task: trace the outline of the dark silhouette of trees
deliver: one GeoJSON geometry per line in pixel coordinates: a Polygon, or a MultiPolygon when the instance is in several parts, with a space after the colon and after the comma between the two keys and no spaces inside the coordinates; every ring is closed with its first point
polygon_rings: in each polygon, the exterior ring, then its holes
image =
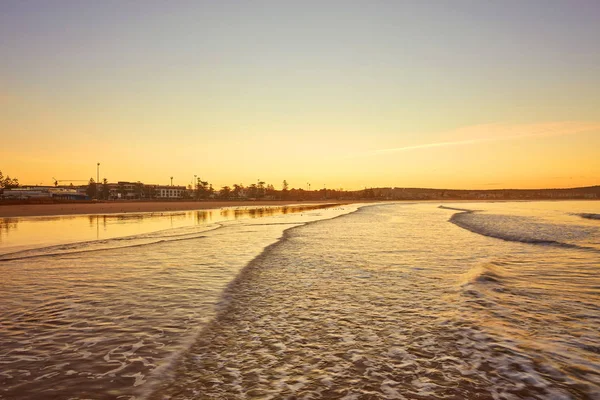
{"type": "Polygon", "coordinates": [[[108,181],[105,177],[103,180],[102,187],[102,197],[104,200],[108,200],[110,192],[109,189],[108,185],[108,181]]]}
{"type": "Polygon", "coordinates": [[[225,200],[227,200],[230,198],[231,194],[231,188],[228,186],[223,186],[220,191],[220,197],[225,200]]]}
{"type": "Polygon", "coordinates": [[[263,198],[265,195],[265,182],[263,181],[259,181],[256,187],[256,198],[263,198]]]}
{"type": "Polygon", "coordinates": [[[198,177],[195,183],[195,196],[194,196],[196,200],[198,200],[200,199],[200,195],[201,179],[202,178],[198,177]]]}
{"type": "Polygon", "coordinates": [[[276,192],[274,187],[272,184],[268,184],[265,189],[265,197],[271,199],[273,199],[275,196],[276,192]]]}
{"type": "Polygon", "coordinates": [[[258,189],[256,184],[251,184],[247,189],[248,197],[251,198],[256,199],[258,195],[258,189]]]}
{"type": "Polygon", "coordinates": [[[242,195],[244,189],[243,185],[238,184],[234,184],[232,194],[234,198],[240,198],[242,195]]]}
{"type": "Polygon", "coordinates": [[[282,187],[281,199],[287,199],[289,194],[289,185],[287,181],[288,180],[283,180],[282,187]]]}
{"type": "Polygon", "coordinates": [[[19,187],[19,182],[17,178],[11,178],[8,174],[5,178],[1,170],[0,171],[0,188],[9,189],[19,187]]]}
{"type": "Polygon", "coordinates": [[[86,192],[87,196],[91,198],[95,198],[97,194],[97,186],[93,178],[90,178],[88,186],[86,190],[86,192]]]}
{"type": "Polygon", "coordinates": [[[208,197],[209,189],[209,183],[206,181],[202,181],[201,178],[198,178],[198,182],[197,199],[205,199],[208,197]]]}

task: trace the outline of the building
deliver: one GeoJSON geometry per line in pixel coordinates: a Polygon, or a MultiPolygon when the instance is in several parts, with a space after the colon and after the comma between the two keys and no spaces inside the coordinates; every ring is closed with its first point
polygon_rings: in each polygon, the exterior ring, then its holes
{"type": "Polygon", "coordinates": [[[188,191],[185,186],[179,186],[159,185],[155,185],[153,189],[154,189],[154,194],[156,198],[163,199],[179,199],[187,197],[188,191]]]}
{"type": "MultiPolygon", "coordinates": [[[[120,181],[116,183],[108,183],[106,184],[108,191],[108,200],[117,200],[122,199],[127,200],[140,199],[144,198],[144,185],[140,182],[132,182],[120,181]]],[[[101,198],[104,196],[105,189],[103,183],[97,184],[98,197],[101,198]]]]}
{"type": "MultiPolygon", "coordinates": [[[[108,200],[128,200],[151,199],[179,199],[189,197],[188,189],[184,186],[157,185],[149,184],[144,184],[140,182],[132,182],[120,181],[116,183],[107,183],[108,200]]],[[[100,199],[105,192],[104,183],[97,186],[100,199]]]]}
{"type": "Polygon", "coordinates": [[[50,188],[49,191],[51,194],[53,199],[68,200],[89,200],[89,196],[85,192],[80,189],[68,188],[50,188]]]}
{"type": "Polygon", "coordinates": [[[30,187],[22,187],[9,189],[5,189],[2,194],[2,199],[13,200],[45,199],[72,200],[89,200],[88,196],[75,188],[43,187],[45,186],[34,186],[30,187]]]}
{"type": "Polygon", "coordinates": [[[2,196],[4,200],[5,199],[20,200],[31,199],[50,198],[53,196],[50,192],[48,187],[17,187],[19,188],[4,189],[2,196]]]}

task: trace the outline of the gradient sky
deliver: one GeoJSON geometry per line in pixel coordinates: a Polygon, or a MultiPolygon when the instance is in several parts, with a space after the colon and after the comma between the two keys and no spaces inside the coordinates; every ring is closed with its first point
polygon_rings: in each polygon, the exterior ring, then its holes
{"type": "Polygon", "coordinates": [[[360,188],[367,186],[474,188],[567,187],[600,184],[600,1],[341,1],[6,1],[0,1],[0,169],[27,184],[51,184],[53,179],[88,179],[96,176],[96,161],[101,163],[100,178],[160,183],[190,184],[195,173],[218,187],[235,183],[251,184],[260,179],[279,187],[284,178],[294,187],[360,188]]]}

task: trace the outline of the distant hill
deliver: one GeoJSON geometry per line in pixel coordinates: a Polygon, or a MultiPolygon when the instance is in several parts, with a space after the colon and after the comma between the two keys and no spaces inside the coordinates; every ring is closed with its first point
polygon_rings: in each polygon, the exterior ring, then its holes
{"type": "Polygon", "coordinates": [[[401,199],[507,199],[600,199],[600,185],[595,186],[568,188],[536,189],[492,189],[486,190],[452,189],[414,188],[380,188],[366,189],[360,192],[371,191],[374,198],[401,199]]]}

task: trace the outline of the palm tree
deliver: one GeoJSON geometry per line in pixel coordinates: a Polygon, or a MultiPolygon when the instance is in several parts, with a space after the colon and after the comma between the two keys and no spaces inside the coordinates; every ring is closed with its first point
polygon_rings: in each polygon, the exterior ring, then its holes
{"type": "Polygon", "coordinates": [[[257,199],[259,197],[264,197],[265,191],[265,182],[259,180],[257,186],[256,195],[257,199]]]}
{"type": "Polygon", "coordinates": [[[108,200],[109,196],[109,192],[108,181],[106,178],[104,178],[102,184],[103,185],[102,190],[102,196],[104,200],[108,200]]]}

